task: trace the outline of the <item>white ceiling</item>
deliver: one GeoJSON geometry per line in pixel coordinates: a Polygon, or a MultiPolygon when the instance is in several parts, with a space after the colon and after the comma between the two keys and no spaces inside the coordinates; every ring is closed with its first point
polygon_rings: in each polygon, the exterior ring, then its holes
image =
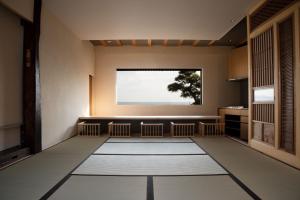
{"type": "Polygon", "coordinates": [[[248,9],[259,0],[44,0],[44,6],[49,10],[57,17],[68,27],[83,40],[102,40],[125,39],[185,39],[218,40],[225,34],[245,16],[248,9]]]}

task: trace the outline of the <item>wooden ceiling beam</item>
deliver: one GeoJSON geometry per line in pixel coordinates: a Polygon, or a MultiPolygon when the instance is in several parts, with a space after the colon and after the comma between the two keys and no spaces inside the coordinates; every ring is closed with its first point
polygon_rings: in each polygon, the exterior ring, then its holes
{"type": "Polygon", "coordinates": [[[98,40],[90,40],[90,41],[94,46],[98,46],[101,45],[100,41],[98,40]]]}
{"type": "Polygon", "coordinates": [[[217,40],[211,40],[208,45],[209,46],[213,45],[216,41],[217,40]]]}
{"type": "Polygon", "coordinates": [[[137,46],[136,40],[132,40],[132,46],[137,46]]]}
{"type": "Polygon", "coordinates": [[[122,42],[120,40],[116,40],[116,44],[119,46],[123,46],[122,42]]]}
{"type": "Polygon", "coordinates": [[[168,44],[168,40],[164,40],[163,43],[164,46],[167,46],[168,44]]]}
{"type": "Polygon", "coordinates": [[[100,40],[101,45],[106,47],[107,46],[107,42],[104,40],[100,40]]]}
{"type": "Polygon", "coordinates": [[[184,40],[179,40],[178,42],[178,46],[182,46],[184,40]]]}
{"type": "Polygon", "coordinates": [[[196,46],[199,44],[200,40],[195,40],[192,45],[193,46],[195,47],[196,46]]]}
{"type": "Polygon", "coordinates": [[[240,45],[247,44],[248,40],[247,38],[245,39],[241,41],[240,41],[238,45],[240,45]]]}
{"type": "Polygon", "coordinates": [[[152,40],[150,39],[148,39],[148,47],[151,47],[152,45],[152,40]]]}

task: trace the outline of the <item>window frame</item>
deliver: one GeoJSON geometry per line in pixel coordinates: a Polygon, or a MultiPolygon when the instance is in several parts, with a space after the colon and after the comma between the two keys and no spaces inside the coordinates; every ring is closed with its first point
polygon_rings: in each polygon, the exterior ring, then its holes
{"type": "Polygon", "coordinates": [[[181,68],[177,68],[171,67],[173,68],[116,68],[115,71],[115,104],[119,106],[138,106],[136,105],[143,106],[199,106],[203,105],[203,68],[201,67],[197,67],[181,68]],[[122,104],[118,103],[117,94],[117,75],[118,71],[181,71],[179,70],[190,71],[200,71],[201,74],[200,79],[201,86],[200,91],[200,104],[172,104],[168,103],[154,104],[156,105],[146,103],[140,104],[122,104]]]}

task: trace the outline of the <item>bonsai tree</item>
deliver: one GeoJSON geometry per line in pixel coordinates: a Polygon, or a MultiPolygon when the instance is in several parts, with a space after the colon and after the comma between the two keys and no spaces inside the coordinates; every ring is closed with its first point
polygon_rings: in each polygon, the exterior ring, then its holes
{"type": "Polygon", "coordinates": [[[196,73],[196,71],[179,70],[179,74],[176,78],[175,76],[175,82],[168,85],[167,87],[168,91],[172,92],[176,92],[181,91],[181,95],[180,96],[184,98],[193,98],[194,100],[193,104],[196,105],[201,103],[201,97],[200,93],[201,87],[200,75],[196,73]]]}

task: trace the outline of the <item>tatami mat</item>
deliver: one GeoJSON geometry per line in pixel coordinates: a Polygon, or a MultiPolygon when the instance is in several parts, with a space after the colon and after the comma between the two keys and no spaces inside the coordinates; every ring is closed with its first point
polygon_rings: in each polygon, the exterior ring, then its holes
{"type": "Polygon", "coordinates": [[[183,176],[179,177],[153,177],[154,199],[157,200],[201,200],[199,199],[208,200],[243,200],[252,199],[247,193],[228,176],[183,176]]]}
{"type": "Polygon", "coordinates": [[[300,200],[300,171],[269,157],[262,154],[252,149],[230,139],[222,137],[209,138],[208,136],[203,138],[195,138],[196,141],[211,155],[216,159],[233,174],[237,177],[247,186],[262,199],[267,200],[280,200],[284,199],[293,200],[300,200]]]}
{"type": "Polygon", "coordinates": [[[97,154],[205,154],[205,152],[201,149],[194,143],[105,143],[94,153],[97,154]]]}
{"type": "MultiPolygon", "coordinates": [[[[60,181],[85,158],[91,153],[95,151],[107,137],[75,137],[31,157],[12,166],[0,171],[0,199],[7,200],[24,199],[39,199],[48,192],[52,191],[53,187],[60,181]]],[[[300,171],[275,160],[229,139],[223,137],[217,138],[202,137],[193,139],[252,191],[264,200],[279,200],[283,199],[296,200],[300,199],[300,171]]],[[[123,175],[123,172],[134,174],[155,172],[159,171],[166,174],[179,175],[200,173],[212,173],[212,169],[218,168],[218,173],[225,171],[216,163],[211,161],[210,157],[206,155],[195,155],[145,156],[132,155],[131,158],[120,159],[120,157],[114,157],[115,162],[110,162],[110,159],[96,159],[100,164],[99,166],[94,162],[85,163],[77,169],[77,173],[83,166],[86,171],[91,165],[95,173],[104,166],[105,173],[111,173],[123,175]],[[144,157],[145,161],[132,162],[132,158],[137,158],[139,161],[139,157],[144,157]],[[197,157],[206,157],[207,161],[201,162],[197,157]],[[184,157],[178,161],[177,157],[184,157]]],[[[208,176],[190,177],[185,176],[175,177],[154,177],[154,182],[155,200],[182,199],[190,200],[197,199],[248,199],[238,189],[226,180],[221,179],[229,176],[215,176],[208,176]]],[[[113,194],[114,199],[118,199],[118,195],[122,194],[122,200],[125,193],[129,193],[129,199],[145,199],[145,195],[146,187],[144,182],[137,186],[135,180],[130,181],[123,179],[126,184],[125,186],[116,184],[120,181],[105,180],[115,193],[111,194],[110,189],[103,185],[102,180],[98,182],[98,176],[89,176],[84,178],[72,179],[76,176],[72,176],[66,182],[55,191],[53,198],[60,199],[82,199],[93,199],[86,192],[94,191],[94,194],[98,196],[98,199],[106,199],[113,194]],[[142,195],[135,198],[134,193],[138,192],[143,189],[143,197],[142,195]],[[132,186],[130,189],[122,188],[132,186]],[[79,195],[85,194],[83,197],[79,195]],[[142,185],[140,190],[139,185],[142,185]]],[[[96,155],[91,157],[99,156],[106,157],[111,155],[96,155]]],[[[124,176],[117,178],[128,178],[124,176]]],[[[121,157],[127,157],[126,154],[121,157]]]]}
{"type": "Polygon", "coordinates": [[[124,142],[135,143],[133,142],[140,143],[148,143],[146,142],[154,143],[156,142],[161,143],[159,142],[166,143],[173,143],[171,142],[178,143],[189,143],[194,142],[189,138],[111,138],[106,142],[111,142],[120,143],[124,142]]]}
{"type": "Polygon", "coordinates": [[[91,153],[95,151],[106,139],[108,137],[75,137],[56,145],[14,165],[0,171],[0,200],[30,200],[39,199],[79,164],[84,159],[91,153]]]}
{"type": "Polygon", "coordinates": [[[134,155],[92,155],[80,166],[72,174],[99,175],[196,175],[219,174],[226,174],[227,172],[211,158],[207,155],[191,155],[157,156],[150,155],[146,156],[134,155]]]}
{"type": "Polygon", "coordinates": [[[66,183],[61,186],[49,199],[56,200],[97,200],[101,199],[106,200],[146,200],[147,190],[147,177],[131,177],[101,176],[71,176],[66,183]]]}

